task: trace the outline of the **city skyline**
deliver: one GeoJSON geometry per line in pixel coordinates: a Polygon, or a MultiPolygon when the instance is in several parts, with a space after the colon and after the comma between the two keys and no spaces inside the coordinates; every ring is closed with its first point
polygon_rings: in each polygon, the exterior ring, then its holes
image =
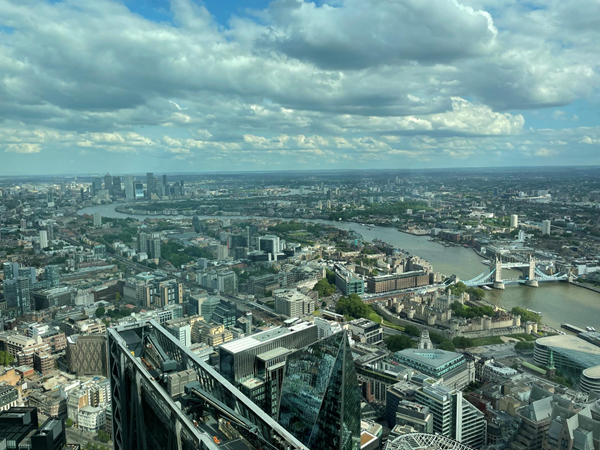
{"type": "Polygon", "coordinates": [[[595,27],[593,6],[572,2],[516,3],[479,0],[443,1],[435,8],[407,0],[382,4],[353,0],[329,2],[255,1],[238,4],[211,1],[102,1],[80,4],[41,1],[9,2],[0,5],[1,54],[4,58],[0,142],[1,176],[90,172],[127,173],[149,171],[157,173],[375,168],[542,166],[599,164],[600,128],[596,123],[599,83],[595,27]],[[42,51],[34,42],[52,42],[52,52],[42,51]]]}

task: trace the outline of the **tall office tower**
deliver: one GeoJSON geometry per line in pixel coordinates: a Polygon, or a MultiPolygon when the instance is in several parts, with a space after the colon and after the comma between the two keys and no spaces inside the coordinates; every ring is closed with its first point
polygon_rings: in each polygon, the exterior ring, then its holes
{"type": "Polygon", "coordinates": [[[134,179],[133,175],[125,175],[124,179],[124,183],[125,197],[128,200],[134,200],[135,198],[135,194],[134,179]]]}
{"type": "Polygon", "coordinates": [[[312,449],[351,450],[360,448],[360,409],[361,395],[350,347],[346,332],[340,332],[314,343],[287,356],[284,376],[279,403],[279,423],[293,434],[305,445],[312,449]]]}
{"type": "Polygon", "coordinates": [[[498,197],[499,195],[499,189],[498,187],[494,187],[493,192],[494,197],[498,197]]]}
{"type": "Polygon", "coordinates": [[[18,276],[19,270],[19,265],[20,264],[16,263],[7,262],[3,264],[3,268],[4,280],[7,280],[12,279],[18,276]]]}
{"type": "Polygon", "coordinates": [[[155,192],[155,179],[153,173],[147,173],[147,188],[146,195],[148,199],[151,199],[152,194],[156,193],[155,192]]]}
{"type": "Polygon", "coordinates": [[[194,216],[192,220],[192,224],[195,232],[198,233],[201,231],[201,224],[200,220],[198,216],[194,216]]]}
{"type": "Polygon", "coordinates": [[[37,281],[37,273],[35,268],[33,267],[20,267],[18,270],[18,276],[21,277],[28,277],[30,281],[30,285],[34,285],[37,281]]]}
{"type": "Polygon", "coordinates": [[[510,228],[514,228],[513,229],[518,227],[518,215],[514,214],[513,213],[510,217],[510,228]]]}
{"type": "Polygon", "coordinates": [[[93,218],[93,226],[98,228],[102,226],[102,217],[100,213],[94,213],[93,218]]]}
{"type": "Polygon", "coordinates": [[[47,265],[44,270],[44,279],[50,283],[50,287],[55,287],[60,285],[60,267],[57,265],[47,265]]]}
{"type": "Polygon", "coordinates": [[[113,195],[114,192],[113,187],[113,180],[112,176],[108,173],[106,173],[104,177],[104,189],[107,190],[110,195],[113,195]]]}
{"type": "Polygon", "coordinates": [[[55,236],[54,235],[54,224],[50,223],[49,222],[46,226],[47,235],[49,240],[51,241],[54,240],[55,236]]]}
{"type": "Polygon", "coordinates": [[[14,278],[3,282],[4,292],[7,308],[17,308],[18,314],[21,315],[31,313],[31,276],[22,276],[20,275],[14,278]]]}
{"type": "Polygon", "coordinates": [[[23,218],[21,219],[20,220],[20,228],[22,229],[26,229],[27,227],[27,221],[23,218]]]}
{"type": "MultiPolygon", "coordinates": [[[[136,323],[108,328],[108,371],[110,375],[114,450],[142,449],[153,450],[165,449],[178,450],[228,448],[229,443],[241,450],[259,448],[297,450],[306,449],[292,434],[270,417],[222,376],[185,347],[156,321],[144,321],[136,323]]],[[[359,410],[355,414],[359,421],[359,410]]]]}
{"type": "Polygon", "coordinates": [[[258,249],[274,255],[279,253],[281,250],[280,239],[278,236],[270,235],[266,235],[258,238],[259,239],[258,243],[259,247],[258,249]]]}
{"type": "Polygon", "coordinates": [[[143,183],[139,182],[135,182],[135,190],[134,188],[135,199],[140,199],[144,198],[144,192],[143,183]]]}
{"type": "Polygon", "coordinates": [[[164,195],[168,195],[168,182],[167,175],[162,175],[162,184],[164,191],[164,195]]]}
{"type": "Polygon", "coordinates": [[[258,227],[254,225],[251,225],[246,227],[247,241],[247,245],[249,249],[257,248],[256,247],[256,242],[254,238],[258,233],[258,227]]]}
{"type": "Polygon", "coordinates": [[[218,324],[222,324],[226,328],[235,327],[236,323],[237,305],[233,301],[222,300],[212,313],[211,317],[211,321],[218,324]]]}
{"type": "Polygon", "coordinates": [[[545,235],[550,235],[551,233],[551,221],[549,220],[543,220],[542,223],[542,234],[545,235]]]}
{"type": "Polygon", "coordinates": [[[80,191],[80,196],[81,202],[84,202],[85,200],[85,192],[84,188],[81,188],[80,191]]]}
{"type": "Polygon", "coordinates": [[[93,180],[93,188],[94,192],[96,192],[100,190],[102,190],[102,178],[100,177],[95,177],[93,180]]]}
{"type": "Polygon", "coordinates": [[[140,232],[137,237],[137,248],[138,252],[142,252],[147,253],[150,258],[156,258],[160,259],[161,255],[161,245],[162,241],[159,233],[150,233],[140,232]]]}
{"type": "Polygon", "coordinates": [[[466,445],[476,448],[481,448],[486,442],[486,435],[487,425],[483,413],[470,403],[463,399],[461,391],[436,384],[434,380],[430,378],[424,381],[423,386],[415,391],[415,403],[428,407],[433,417],[433,433],[450,437],[466,445]]]}
{"type": "Polygon", "coordinates": [[[47,206],[49,207],[53,207],[54,205],[53,197],[53,193],[51,189],[47,194],[47,206]]]}
{"type": "Polygon", "coordinates": [[[113,193],[114,195],[119,197],[122,195],[121,186],[121,180],[120,176],[114,176],[112,182],[113,189],[113,193]]]}
{"type": "Polygon", "coordinates": [[[48,241],[48,234],[46,230],[40,230],[39,233],[39,237],[40,247],[42,250],[48,247],[49,242],[48,241]]]}

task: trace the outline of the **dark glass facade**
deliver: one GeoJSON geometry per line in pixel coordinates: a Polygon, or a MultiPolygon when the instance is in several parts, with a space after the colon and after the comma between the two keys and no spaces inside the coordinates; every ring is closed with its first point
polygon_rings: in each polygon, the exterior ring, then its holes
{"type": "Polygon", "coordinates": [[[279,423],[311,449],[330,449],[343,450],[358,449],[360,445],[360,391],[346,332],[340,332],[297,351],[288,356],[283,383],[279,409],[279,423]]]}

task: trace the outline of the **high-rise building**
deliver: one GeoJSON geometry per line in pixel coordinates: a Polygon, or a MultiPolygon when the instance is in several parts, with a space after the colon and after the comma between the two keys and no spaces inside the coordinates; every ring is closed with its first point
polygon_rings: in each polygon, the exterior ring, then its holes
{"type": "Polygon", "coordinates": [[[80,190],[80,198],[81,202],[84,202],[85,200],[85,190],[86,189],[82,188],[80,190]]]}
{"type": "Polygon", "coordinates": [[[48,239],[48,235],[46,230],[40,230],[39,233],[39,238],[40,248],[43,249],[47,248],[49,244],[48,239]]]}
{"type": "Polygon", "coordinates": [[[107,358],[106,337],[104,334],[88,335],[75,335],[68,336],[67,341],[66,359],[67,359],[69,371],[78,375],[78,376],[101,375],[107,376],[107,358]]]}
{"type": "Polygon", "coordinates": [[[102,217],[100,213],[94,213],[93,218],[93,226],[97,228],[101,227],[102,225],[102,217]]]}
{"type": "Polygon", "coordinates": [[[15,278],[18,274],[19,268],[19,263],[5,262],[3,265],[4,280],[7,280],[15,278]]]}
{"type": "Polygon", "coordinates": [[[306,446],[312,449],[351,450],[360,448],[360,409],[361,395],[348,338],[345,331],[320,340],[287,356],[283,381],[279,403],[278,422],[306,446]]]}
{"type": "Polygon", "coordinates": [[[124,179],[124,183],[125,197],[128,200],[134,200],[135,198],[135,192],[134,179],[133,175],[125,175],[124,179]]]}
{"type": "Polygon", "coordinates": [[[549,220],[543,220],[542,223],[542,234],[545,235],[550,235],[551,233],[551,221],[549,220]]]}
{"type": "Polygon", "coordinates": [[[518,215],[514,214],[513,213],[510,217],[510,228],[514,228],[513,229],[518,227],[518,215]]]}
{"type": "Polygon", "coordinates": [[[19,315],[27,314],[31,312],[31,276],[18,274],[15,278],[3,281],[4,295],[6,302],[7,308],[16,308],[19,315]]]}
{"type": "Polygon", "coordinates": [[[44,278],[48,283],[50,287],[56,287],[60,285],[60,266],[56,265],[47,265],[44,270],[44,278]]]}
{"type": "Polygon", "coordinates": [[[113,441],[115,450],[126,450],[140,448],[151,450],[168,449],[176,450],[225,448],[230,441],[240,450],[258,448],[299,450],[305,448],[292,434],[279,424],[211,367],[182,345],[178,340],[155,321],[145,321],[135,324],[113,327],[108,330],[109,368],[111,387],[113,441]]]}
{"type": "Polygon", "coordinates": [[[102,185],[103,181],[101,177],[95,177],[93,180],[93,188],[94,192],[96,192],[100,190],[102,190],[103,186],[102,185]]]}
{"type": "Polygon", "coordinates": [[[160,259],[161,255],[161,245],[162,241],[160,233],[150,233],[142,232],[138,234],[137,241],[137,248],[138,252],[142,252],[147,254],[151,258],[155,258],[160,259]]]}
{"type": "Polygon", "coordinates": [[[147,184],[146,197],[151,200],[152,194],[155,194],[155,186],[156,184],[155,179],[153,173],[147,173],[147,184]]]}
{"type": "Polygon", "coordinates": [[[226,329],[227,328],[235,327],[237,318],[237,305],[232,301],[222,300],[212,313],[211,317],[211,321],[215,323],[224,325],[226,329]]]}
{"type": "Polygon", "coordinates": [[[113,187],[113,180],[112,176],[108,173],[104,175],[104,189],[108,191],[109,195],[113,195],[114,192],[113,187]]]}
{"type": "Polygon", "coordinates": [[[168,181],[167,176],[168,175],[164,174],[162,176],[162,183],[164,195],[168,195],[168,181]]]}
{"type": "Polygon", "coordinates": [[[119,176],[114,176],[112,181],[113,191],[113,195],[117,197],[118,197],[122,196],[121,183],[121,177],[119,176]]]}
{"type": "Polygon", "coordinates": [[[143,183],[141,182],[135,182],[135,199],[140,199],[144,198],[144,192],[143,183]]]}
{"type": "Polygon", "coordinates": [[[258,249],[263,251],[267,253],[270,253],[274,255],[278,254],[281,250],[280,247],[280,241],[279,237],[272,235],[265,235],[267,236],[262,236],[258,238],[258,249]]]}

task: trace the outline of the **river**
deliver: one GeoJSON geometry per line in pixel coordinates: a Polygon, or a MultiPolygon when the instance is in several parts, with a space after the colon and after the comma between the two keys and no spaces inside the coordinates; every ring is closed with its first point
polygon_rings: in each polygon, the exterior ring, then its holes
{"type": "MultiPolygon", "coordinates": [[[[542,312],[544,324],[558,328],[565,322],[581,327],[592,326],[600,331],[600,294],[592,291],[562,282],[541,282],[539,288],[532,288],[519,285],[509,286],[503,291],[499,290],[486,291],[486,300],[508,309],[516,306],[542,312]]],[[[481,263],[482,259],[471,249],[460,247],[446,247],[428,240],[428,236],[415,236],[400,232],[393,228],[379,227],[367,228],[356,223],[315,220],[315,222],[330,224],[342,229],[353,230],[361,234],[367,242],[378,238],[408,252],[419,256],[430,262],[436,271],[449,275],[455,274],[462,279],[470,279],[488,269],[481,263]]],[[[97,212],[106,217],[133,217],[142,220],[148,217],[155,218],[175,218],[179,216],[162,216],[126,215],[115,211],[116,204],[89,207],[81,210],[77,214],[92,214],[97,212]]],[[[244,216],[222,216],[222,218],[247,218],[244,216]]],[[[198,216],[202,218],[214,218],[217,216],[198,216]]],[[[512,274],[506,277],[514,278],[512,274]]]]}

